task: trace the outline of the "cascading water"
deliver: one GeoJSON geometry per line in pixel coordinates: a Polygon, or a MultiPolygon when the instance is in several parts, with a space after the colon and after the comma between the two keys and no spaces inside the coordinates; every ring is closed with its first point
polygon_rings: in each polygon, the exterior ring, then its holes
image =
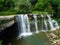
{"type": "MultiPolygon", "coordinates": [[[[27,22],[28,21],[28,17],[26,16],[24,17],[24,15],[23,14],[21,14],[16,17],[17,23],[18,23],[19,37],[18,38],[21,38],[22,36],[28,36],[28,35],[32,35],[32,33],[29,33],[30,32],[29,26],[27,26],[28,27],[28,29],[26,29],[26,23],[25,23],[25,20],[26,20],[27,23],[29,23],[27,22]],[[27,30],[29,31],[27,32],[27,30]],[[26,18],[26,19],[25,19],[26,18]]],[[[27,24],[28,25],[28,24],[27,24]]]]}
{"type": "Polygon", "coordinates": [[[35,25],[36,33],[39,33],[38,28],[37,21],[37,17],[35,13],[33,16],[34,17],[34,21],[35,25]]]}
{"type": "Polygon", "coordinates": [[[43,31],[43,26],[44,22],[43,19],[44,21],[44,17],[41,13],[42,22],[41,26],[43,31]]]}
{"type": "Polygon", "coordinates": [[[30,32],[30,26],[29,19],[27,15],[28,14],[24,15],[24,16],[26,27],[27,32],[30,32]]]}
{"type": "Polygon", "coordinates": [[[45,19],[44,22],[46,30],[48,30],[47,25],[47,23],[45,19]]]}
{"type": "Polygon", "coordinates": [[[59,29],[59,27],[58,23],[54,20],[52,20],[53,26],[56,28],[54,29],[59,29]]]}
{"type": "Polygon", "coordinates": [[[24,19],[26,27],[26,31],[28,34],[26,35],[31,35],[32,34],[30,30],[30,26],[29,19],[27,14],[25,14],[24,17],[24,19]]]}
{"type": "Polygon", "coordinates": [[[50,26],[50,30],[55,30],[54,26],[53,25],[52,21],[49,15],[47,15],[49,24],[50,26]]]}
{"type": "MultiPolygon", "coordinates": [[[[32,35],[31,31],[30,30],[30,26],[29,19],[27,14],[24,15],[22,14],[18,15],[17,14],[16,20],[18,24],[19,36],[20,39],[22,36],[27,36],[32,35]]],[[[48,22],[50,26],[50,30],[56,30],[54,29],[59,28],[58,23],[56,21],[52,20],[51,19],[49,15],[47,15],[48,19],[48,22]],[[54,25],[54,23],[55,23],[55,24],[54,25]],[[55,26],[55,27],[54,28],[54,26],[55,26]]],[[[47,28],[48,30],[47,23],[44,16],[42,15],[41,14],[42,20],[42,30],[47,30],[47,28]]],[[[33,15],[35,28],[36,29],[36,33],[38,33],[39,32],[37,22],[38,22],[37,19],[37,15],[35,14],[33,15]]]]}
{"type": "Polygon", "coordinates": [[[41,13],[42,21],[42,30],[47,30],[48,28],[47,27],[47,23],[43,15],[41,13]],[[45,29],[44,27],[45,24],[45,29]]]}
{"type": "Polygon", "coordinates": [[[19,36],[19,37],[23,36],[26,32],[26,27],[24,22],[24,18],[22,14],[21,14],[17,16],[16,19],[18,24],[19,36]]]}

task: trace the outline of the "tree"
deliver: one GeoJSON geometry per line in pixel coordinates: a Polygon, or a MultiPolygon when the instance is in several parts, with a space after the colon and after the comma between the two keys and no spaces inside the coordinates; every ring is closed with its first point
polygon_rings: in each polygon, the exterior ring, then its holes
{"type": "Polygon", "coordinates": [[[30,0],[16,0],[15,5],[15,9],[17,12],[18,13],[29,13],[31,8],[31,5],[30,0]]]}
{"type": "Polygon", "coordinates": [[[37,0],[30,0],[31,4],[34,5],[37,3],[37,0]]]}
{"type": "Polygon", "coordinates": [[[59,14],[60,16],[60,0],[50,0],[50,3],[54,11],[54,17],[58,17],[56,18],[60,17],[59,14]]]}
{"type": "Polygon", "coordinates": [[[0,0],[0,11],[9,10],[14,7],[14,1],[12,0],[0,0]]]}
{"type": "Polygon", "coordinates": [[[48,6],[50,6],[49,0],[38,0],[36,4],[34,9],[39,11],[43,11],[47,8],[48,10],[48,6]]]}

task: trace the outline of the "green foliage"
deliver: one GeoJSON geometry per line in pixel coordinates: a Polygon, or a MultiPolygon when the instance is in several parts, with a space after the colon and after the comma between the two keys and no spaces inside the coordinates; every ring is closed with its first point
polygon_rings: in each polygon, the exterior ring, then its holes
{"type": "Polygon", "coordinates": [[[3,15],[9,15],[16,14],[16,12],[14,11],[9,10],[7,11],[2,11],[0,12],[0,16],[3,15]]]}
{"type": "Polygon", "coordinates": [[[0,41],[0,45],[1,45],[2,41],[1,39],[0,41]]]}
{"type": "Polygon", "coordinates": [[[0,0],[0,11],[5,11],[10,9],[14,7],[14,1],[12,0],[0,0]]]}
{"type": "Polygon", "coordinates": [[[31,4],[34,5],[37,3],[37,0],[30,0],[31,4]]]}
{"type": "Polygon", "coordinates": [[[60,13],[59,15],[60,11],[59,12],[60,8],[60,0],[51,0],[50,3],[54,11],[54,14],[55,18],[59,18],[60,16],[59,17],[60,13]]]}
{"type": "Polygon", "coordinates": [[[14,3],[16,4],[15,7],[15,11],[17,11],[17,13],[29,13],[31,8],[31,4],[29,0],[20,0],[14,3]]]}
{"type": "Polygon", "coordinates": [[[32,14],[39,14],[37,15],[43,14],[47,14],[47,12],[37,11],[32,11],[32,14]]]}
{"type": "Polygon", "coordinates": [[[59,18],[60,16],[60,0],[0,0],[0,15],[9,14],[15,14],[28,13],[33,13],[37,12],[35,13],[40,14],[40,12],[46,12],[52,14],[56,17],[59,18]],[[58,16],[57,17],[57,15],[58,15],[58,16]]]}
{"type": "Polygon", "coordinates": [[[34,7],[34,11],[38,10],[37,11],[47,12],[51,14],[54,13],[54,12],[49,1],[50,0],[38,0],[34,7]]]}
{"type": "Polygon", "coordinates": [[[58,23],[60,26],[60,18],[57,19],[56,17],[55,19],[58,23]]]}
{"type": "Polygon", "coordinates": [[[41,1],[43,0],[38,0],[38,1],[35,6],[35,10],[42,11],[44,11],[45,6],[44,8],[44,2],[41,1]]]}

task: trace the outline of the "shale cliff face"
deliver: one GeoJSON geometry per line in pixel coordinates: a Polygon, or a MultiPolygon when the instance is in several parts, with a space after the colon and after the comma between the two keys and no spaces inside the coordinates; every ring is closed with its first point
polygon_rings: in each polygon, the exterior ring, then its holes
{"type": "Polygon", "coordinates": [[[16,39],[18,35],[17,23],[15,23],[10,26],[6,28],[0,32],[0,40],[2,40],[2,45],[6,45],[4,44],[8,45],[11,41],[12,43],[12,40],[16,39]]]}
{"type": "Polygon", "coordinates": [[[15,20],[15,16],[0,16],[0,32],[6,28],[9,27],[14,24],[15,20]]]}

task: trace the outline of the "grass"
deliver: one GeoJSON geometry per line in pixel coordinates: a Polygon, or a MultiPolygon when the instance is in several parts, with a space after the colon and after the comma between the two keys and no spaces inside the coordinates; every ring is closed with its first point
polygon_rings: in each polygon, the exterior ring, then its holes
{"type": "Polygon", "coordinates": [[[17,13],[15,11],[9,10],[7,11],[2,11],[0,12],[0,16],[11,15],[15,15],[17,13]]]}
{"type": "MultiPolygon", "coordinates": [[[[12,10],[8,10],[6,11],[2,11],[0,12],[0,16],[1,16],[4,15],[2,16],[8,15],[12,15],[21,14],[21,13],[17,13],[16,11],[12,10]]],[[[45,14],[46,16],[47,12],[39,11],[32,11],[29,13],[33,14],[37,14],[40,15],[41,14],[45,14]]],[[[22,14],[27,14],[28,13],[24,13],[22,12],[22,14]]]]}
{"type": "Polygon", "coordinates": [[[39,11],[32,11],[32,14],[36,14],[40,15],[41,14],[45,14],[46,16],[47,12],[39,11]]]}

